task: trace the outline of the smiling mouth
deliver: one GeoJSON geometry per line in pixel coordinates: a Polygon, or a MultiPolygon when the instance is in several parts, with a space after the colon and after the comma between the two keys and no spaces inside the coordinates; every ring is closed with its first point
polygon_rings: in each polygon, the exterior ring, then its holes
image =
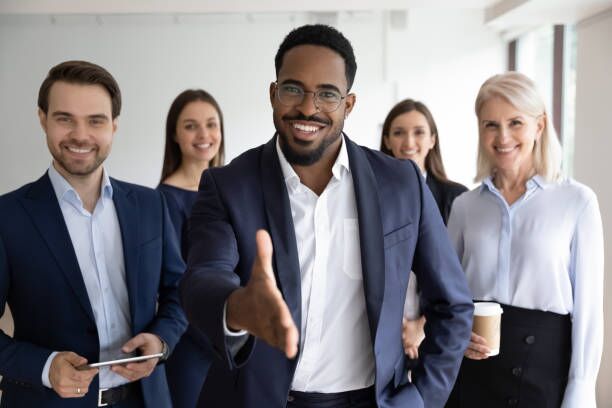
{"type": "Polygon", "coordinates": [[[511,152],[518,148],[518,146],[513,146],[509,147],[495,147],[495,151],[499,153],[506,154],[511,152]]]}
{"type": "Polygon", "coordinates": [[[320,128],[321,127],[316,126],[300,124],[301,123],[293,123],[292,125],[294,129],[296,129],[300,131],[301,132],[309,133],[313,133],[317,132],[320,128]]]}
{"type": "Polygon", "coordinates": [[[199,149],[207,149],[213,146],[212,145],[211,143],[203,143],[201,144],[195,144],[194,146],[199,149]]]}
{"type": "Polygon", "coordinates": [[[73,153],[82,154],[86,154],[91,152],[95,149],[92,147],[82,147],[70,146],[66,146],[66,149],[71,152],[73,153]]]}
{"type": "Polygon", "coordinates": [[[304,145],[308,145],[314,141],[319,134],[321,130],[325,128],[325,125],[322,125],[315,122],[306,123],[294,121],[289,121],[289,124],[291,131],[292,136],[295,143],[304,145]]]}
{"type": "Polygon", "coordinates": [[[415,149],[412,149],[408,150],[401,150],[400,153],[405,156],[410,156],[415,155],[418,151],[415,149]]]}

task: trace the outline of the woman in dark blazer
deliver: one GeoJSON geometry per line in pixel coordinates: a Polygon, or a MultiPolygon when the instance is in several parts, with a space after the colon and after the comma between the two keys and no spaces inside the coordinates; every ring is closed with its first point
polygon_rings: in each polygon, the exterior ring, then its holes
{"type": "MultiPolygon", "coordinates": [[[[399,159],[412,160],[418,165],[436,202],[445,224],[447,223],[453,201],[458,196],[468,190],[465,186],[449,180],[446,175],[442,161],[437,128],[432,115],[426,105],[421,102],[410,99],[405,99],[394,106],[388,114],[383,124],[380,149],[384,153],[399,159]]],[[[424,337],[424,327],[425,319],[420,313],[417,294],[417,286],[415,276],[411,273],[410,281],[404,311],[402,338],[406,354],[409,358],[414,360],[418,358],[418,348],[424,337]]]]}
{"type": "MultiPolygon", "coordinates": [[[[186,239],[187,221],[196,198],[200,179],[202,172],[209,168],[223,165],[224,155],[223,116],[220,108],[213,96],[201,89],[189,89],[178,95],[172,103],[167,117],[165,150],[162,173],[158,190],[162,191],[168,204],[168,211],[179,241],[183,258],[187,260],[187,244],[186,239]]],[[[166,363],[167,379],[174,408],[192,408],[196,406],[202,387],[213,358],[212,346],[206,337],[189,326],[166,363]]]]}
{"type": "Polygon", "coordinates": [[[446,225],[449,216],[452,203],[456,197],[467,190],[465,186],[449,180],[446,175],[441,156],[437,127],[432,115],[428,108],[421,102],[410,99],[405,99],[394,106],[388,114],[383,124],[380,151],[399,159],[411,159],[419,166],[434,197],[443,219],[446,225]]]}

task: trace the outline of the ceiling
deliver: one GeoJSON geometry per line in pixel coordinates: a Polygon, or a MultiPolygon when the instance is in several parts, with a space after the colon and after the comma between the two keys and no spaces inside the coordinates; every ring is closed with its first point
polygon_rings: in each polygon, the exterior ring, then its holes
{"type": "Polygon", "coordinates": [[[484,19],[483,23],[502,33],[509,33],[523,30],[528,27],[550,24],[572,24],[612,8],[612,0],[349,0],[312,0],[308,2],[293,0],[129,0],[105,0],[101,1],[77,0],[0,0],[0,15],[28,15],[95,14],[99,15],[112,14],[137,14],[244,13],[307,12],[406,10],[419,8],[438,9],[479,9],[483,11],[484,19]]]}
{"type": "Polygon", "coordinates": [[[401,10],[416,8],[461,8],[482,9],[494,5],[499,0],[338,0],[334,1],[326,0],[311,0],[307,2],[294,0],[163,0],[114,0],[96,1],[74,0],[0,0],[0,14],[37,14],[92,13],[111,14],[122,13],[237,13],[323,11],[401,10]]]}

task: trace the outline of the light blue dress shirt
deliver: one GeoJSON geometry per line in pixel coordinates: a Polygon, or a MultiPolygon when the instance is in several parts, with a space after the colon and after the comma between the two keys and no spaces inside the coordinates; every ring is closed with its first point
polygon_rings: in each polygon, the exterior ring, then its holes
{"type": "Polygon", "coordinates": [[[489,177],[479,187],[458,197],[453,205],[448,224],[449,233],[460,258],[474,299],[489,300],[524,308],[572,315],[572,354],[568,381],[562,408],[595,407],[595,389],[603,343],[603,234],[600,212],[596,196],[589,188],[573,180],[565,180],[550,184],[538,175],[527,181],[526,192],[510,206],[489,177]]]}
{"type": "MultiPolygon", "coordinates": [[[[96,323],[100,345],[99,362],[130,356],[121,352],[121,347],[132,337],[129,301],[126,282],[123,247],[120,227],[113,199],[113,189],[106,171],[104,169],[100,195],[92,214],[86,210],[76,191],[56,169],[51,165],[48,171],[49,176],[63,215],[83,278],[96,323]]],[[[99,373],[100,388],[109,388],[128,383],[127,379],[111,371],[109,367],[102,367],[99,373]]],[[[43,384],[51,388],[49,377],[50,364],[57,352],[50,355],[43,369],[42,378],[43,384]]]]}

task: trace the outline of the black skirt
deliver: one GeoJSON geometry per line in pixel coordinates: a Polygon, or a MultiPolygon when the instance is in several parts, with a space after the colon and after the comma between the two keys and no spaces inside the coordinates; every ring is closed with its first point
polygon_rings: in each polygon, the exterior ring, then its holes
{"type": "Polygon", "coordinates": [[[506,407],[535,408],[557,408],[561,406],[568,377],[571,355],[571,321],[569,315],[565,315],[502,305],[501,342],[499,355],[480,360],[463,359],[459,375],[446,407],[451,408],[487,408],[506,407]]]}

